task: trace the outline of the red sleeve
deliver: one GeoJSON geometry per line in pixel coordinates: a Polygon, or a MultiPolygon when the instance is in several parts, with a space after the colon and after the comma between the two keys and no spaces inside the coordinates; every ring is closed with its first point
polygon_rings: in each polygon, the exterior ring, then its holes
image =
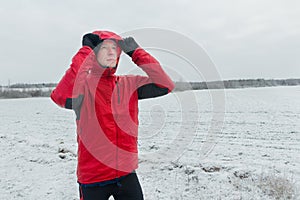
{"type": "Polygon", "coordinates": [[[92,50],[92,49],[86,46],[83,46],[72,59],[72,62],[69,69],[67,70],[65,74],[59,82],[55,89],[52,91],[51,95],[51,99],[58,105],[62,107],[65,107],[66,99],[69,98],[73,98],[72,94],[75,80],[80,68],[82,68],[83,63],[92,50]]]}
{"type": "Polygon", "coordinates": [[[174,89],[175,85],[171,79],[165,72],[162,68],[159,62],[142,48],[137,48],[139,49],[136,49],[132,56],[132,61],[137,65],[144,71],[145,71],[148,76],[150,80],[150,82],[154,83],[158,86],[162,88],[168,88],[168,92],[170,92],[174,89]]]}

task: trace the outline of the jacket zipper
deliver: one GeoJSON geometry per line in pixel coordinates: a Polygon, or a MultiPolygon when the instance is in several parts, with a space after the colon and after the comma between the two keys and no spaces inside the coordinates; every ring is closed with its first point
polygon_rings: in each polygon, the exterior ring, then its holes
{"type": "Polygon", "coordinates": [[[117,82],[116,80],[117,92],[118,104],[120,104],[120,92],[118,80],[117,82]]]}

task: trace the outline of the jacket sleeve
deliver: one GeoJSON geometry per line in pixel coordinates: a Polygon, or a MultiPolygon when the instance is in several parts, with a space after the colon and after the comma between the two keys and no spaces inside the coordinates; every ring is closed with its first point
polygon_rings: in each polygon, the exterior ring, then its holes
{"type": "Polygon", "coordinates": [[[81,71],[84,66],[84,64],[83,64],[85,60],[92,50],[90,47],[84,46],[76,53],[76,55],[72,58],[72,62],[68,70],[67,70],[65,74],[59,82],[56,87],[52,92],[51,95],[51,99],[58,105],[65,108],[72,109],[72,99],[78,97],[73,95],[73,90],[77,75],[78,75],[80,69],[81,71]]]}
{"type": "Polygon", "coordinates": [[[171,79],[165,72],[162,68],[159,62],[142,48],[137,48],[139,49],[136,49],[132,56],[132,61],[142,69],[148,76],[147,78],[139,79],[137,84],[139,85],[138,90],[139,99],[148,98],[159,96],[166,94],[172,91],[175,87],[173,82],[171,79]]]}
{"type": "Polygon", "coordinates": [[[168,88],[166,88],[160,87],[153,83],[149,83],[151,84],[142,85],[144,86],[139,87],[137,91],[138,95],[138,99],[144,99],[156,97],[166,95],[164,94],[168,94],[169,91],[168,88]]]}

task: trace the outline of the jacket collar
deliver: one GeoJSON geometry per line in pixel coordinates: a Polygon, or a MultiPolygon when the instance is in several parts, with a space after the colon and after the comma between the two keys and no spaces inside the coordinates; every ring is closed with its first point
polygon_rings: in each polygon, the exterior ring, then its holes
{"type": "Polygon", "coordinates": [[[106,67],[102,67],[102,66],[98,64],[99,65],[93,65],[91,69],[91,74],[96,76],[103,77],[110,77],[114,76],[117,67],[111,68],[106,67]]]}

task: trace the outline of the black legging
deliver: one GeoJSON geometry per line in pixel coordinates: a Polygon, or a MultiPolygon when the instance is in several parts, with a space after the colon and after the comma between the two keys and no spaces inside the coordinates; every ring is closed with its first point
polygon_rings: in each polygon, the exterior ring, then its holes
{"type": "Polygon", "coordinates": [[[82,187],[80,185],[80,200],[108,200],[111,195],[113,196],[115,200],[143,200],[143,195],[141,187],[138,179],[136,173],[131,173],[119,181],[118,183],[110,184],[104,186],[82,187]]]}

